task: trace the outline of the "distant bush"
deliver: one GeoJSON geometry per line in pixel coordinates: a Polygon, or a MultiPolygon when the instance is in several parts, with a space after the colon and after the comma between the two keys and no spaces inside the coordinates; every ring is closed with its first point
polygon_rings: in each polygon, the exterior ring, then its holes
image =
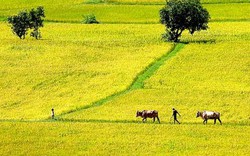
{"type": "Polygon", "coordinates": [[[85,0],[85,3],[88,4],[95,4],[104,3],[108,0],[85,0]]]}
{"type": "Polygon", "coordinates": [[[98,24],[99,23],[96,19],[96,18],[94,14],[90,14],[82,16],[84,17],[84,19],[82,23],[87,24],[98,24]]]}
{"type": "Polygon", "coordinates": [[[8,17],[8,23],[11,24],[11,28],[14,34],[18,36],[21,39],[25,39],[25,35],[26,36],[29,29],[33,30],[32,31],[30,34],[31,36],[36,38],[37,39],[41,38],[41,34],[39,28],[42,27],[43,27],[43,21],[45,20],[41,19],[45,17],[45,16],[43,7],[40,6],[36,8],[38,9],[32,9],[28,12],[29,11],[22,11],[20,12],[16,15],[8,17]]]}

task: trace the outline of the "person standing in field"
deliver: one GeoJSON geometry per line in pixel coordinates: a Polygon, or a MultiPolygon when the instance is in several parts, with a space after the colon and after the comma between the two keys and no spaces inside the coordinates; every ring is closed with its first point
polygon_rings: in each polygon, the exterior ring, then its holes
{"type": "Polygon", "coordinates": [[[175,121],[180,124],[180,123],[177,119],[177,113],[180,117],[181,116],[175,108],[173,108],[173,113],[172,117],[174,117],[174,123],[175,125],[175,121]]]}
{"type": "Polygon", "coordinates": [[[54,119],[55,113],[54,114],[54,109],[52,107],[52,109],[51,112],[52,110],[51,117],[53,119],[54,119]]]}

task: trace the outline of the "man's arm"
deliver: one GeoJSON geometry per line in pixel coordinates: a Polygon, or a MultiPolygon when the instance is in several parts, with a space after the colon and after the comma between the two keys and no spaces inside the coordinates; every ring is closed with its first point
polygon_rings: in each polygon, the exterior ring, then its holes
{"type": "Polygon", "coordinates": [[[179,116],[182,116],[178,113],[180,112],[177,112],[179,116]]]}

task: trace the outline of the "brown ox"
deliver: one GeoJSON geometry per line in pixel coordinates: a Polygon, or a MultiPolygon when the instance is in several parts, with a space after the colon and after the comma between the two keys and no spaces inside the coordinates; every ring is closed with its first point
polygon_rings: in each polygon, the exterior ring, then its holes
{"type": "Polygon", "coordinates": [[[153,122],[155,122],[155,118],[157,118],[157,119],[160,124],[160,120],[158,116],[158,111],[154,110],[144,110],[142,111],[137,111],[136,116],[137,118],[139,116],[143,118],[142,120],[144,123],[147,119],[148,118],[153,118],[153,122]]]}
{"type": "Polygon", "coordinates": [[[218,119],[221,125],[222,123],[220,119],[220,113],[219,112],[209,111],[205,111],[201,112],[199,111],[198,110],[197,115],[196,117],[200,117],[204,120],[203,123],[206,124],[207,124],[207,120],[210,119],[214,119],[214,124],[216,124],[216,120],[218,119]]]}

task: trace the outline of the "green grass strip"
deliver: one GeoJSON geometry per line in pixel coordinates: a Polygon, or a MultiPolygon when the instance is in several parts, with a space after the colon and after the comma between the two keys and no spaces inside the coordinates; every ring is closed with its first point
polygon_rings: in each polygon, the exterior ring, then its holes
{"type": "Polygon", "coordinates": [[[184,46],[184,44],[183,43],[179,43],[174,46],[169,53],[167,53],[150,65],[143,71],[139,74],[130,87],[129,90],[140,89],[144,87],[144,81],[152,76],[164,63],[166,61],[177,54],[184,46]]]}
{"type": "Polygon", "coordinates": [[[151,64],[144,70],[138,74],[138,75],[134,80],[132,84],[126,89],[120,92],[116,93],[92,103],[89,105],[88,105],[65,112],[57,116],[59,120],[61,116],[63,116],[68,114],[83,110],[95,107],[100,106],[118,97],[128,93],[129,92],[136,89],[142,89],[144,86],[144,81],[152,76],[164,63],[166,61],[177,54],[184,46],[186,44],[180,43],[175,45],[174,46],[170,51],[165,54],[160,58],[151,64]]]}
{"type": "Polygon", "coordinates": [[[116,98],[117,97],[118,97],[127,93],[128,93],[129,90],[125,89],[127,90],[120,91],[122,92],[115,93],[111,95],[97,101],[92,103],[89,105],[84,106],[79,108],[77,108],[73,110],[68,111],[60,114],[61,115],[57,115],[57,117],[58,119],[63,116],[69,114],[79,111],[95,107],[103,105],[103,104],[108,102],[116,98]]]}

